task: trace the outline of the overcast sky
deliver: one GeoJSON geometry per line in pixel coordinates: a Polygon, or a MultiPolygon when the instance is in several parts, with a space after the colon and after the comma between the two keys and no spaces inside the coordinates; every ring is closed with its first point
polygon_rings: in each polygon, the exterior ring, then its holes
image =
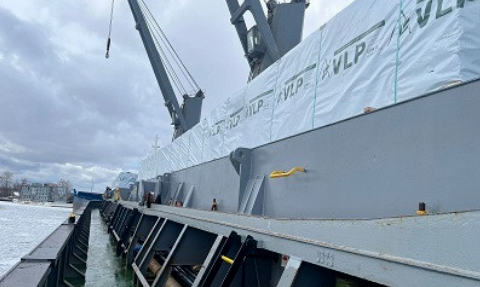
{"type": "MultiPolygon", "coordinates": [[[[68,1],[36,0],[0,0],[0,172],[7,170],[13,172],[16,179],[26,178],[32,182],[56,182],[61,178],[70,179],[76,189],[89,190],[94,181],[94,190],[103,191],[122,170],[136,172],[139,162],[151,150],[157,133],[162,144],[168,143],[172,135],[170,121],[140,38],[134,27],[134,22],[126,0],[116,0],[115,6],[111,52],[109,61],[104,58],[111,0],[72,0],[68,1]]],[[[200,86],[206,93],[203,114],[207,114],[212,108],[245,85],[248,74],[248,65],[244,58],[234,27],[230,25],[228,8],[224,0],[145,0],[150,9],[200,86]]],[[[351,0],[311,0],[311,6],[307,11],[304,38],[353,1],[351,0]]]]}

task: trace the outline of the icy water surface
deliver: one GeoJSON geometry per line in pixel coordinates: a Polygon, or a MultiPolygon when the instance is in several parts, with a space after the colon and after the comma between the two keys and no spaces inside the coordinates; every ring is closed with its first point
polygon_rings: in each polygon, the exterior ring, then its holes
{"type": "Polygon", "coordinates": [[[3,275],[24,256],[31,251],[58,227],[61,223],[67,219],[72,209],[68,208],[47,207],[13,203],[0,201],[0,277],[3,275]]]}

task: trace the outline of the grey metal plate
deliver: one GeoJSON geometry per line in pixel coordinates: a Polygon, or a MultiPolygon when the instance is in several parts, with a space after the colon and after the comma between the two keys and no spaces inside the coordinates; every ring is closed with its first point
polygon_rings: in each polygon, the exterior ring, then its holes
{"type": "Polygon", "coordinates": [[[21,259],[35,259],[56,260],[66,244],[67,244],[69,238],[72,234],[74,229],[74,225],[62,225],[58,228],[37,247],[34,250],[21,259]]]}
{"type": "Polygon", "coordinates": [[[0,286],[41,286],[46,280],[50,272],[50,263],[41,262],[37,263],[33,263],[21,262],[17,267],[10,272],[7,277],[3,278],[0,282],[0,286]]]}

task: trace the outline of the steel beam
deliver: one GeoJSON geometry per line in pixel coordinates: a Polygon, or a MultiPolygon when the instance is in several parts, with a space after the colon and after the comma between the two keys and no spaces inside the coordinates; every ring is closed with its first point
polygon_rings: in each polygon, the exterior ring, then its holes
{"type": "Polygon", "coordinates": [[[288,220],[261,218],[231,214],[194,210],[163,206],[158,206],[153,209],[143,210],[146,214],[153,215],[213,233],[226,236],[233,230],[245,236],[250,235],[262,242],[261,247],[266,250],[299,258],[303,261],[325,268],[352,275],[367,280],[390,286],[405,286],[409,284],[417,284],[441,286],[478,286],[480,282],[480,258],[470,252],[477,249],[477,239],[480,235],[480,211],[422,216],[368,220],[288,220]],[[444,246],[458,246],[453,250],[445,250],[444,246]],[[440,258],[437,254],[443,254],[440,258]]]}

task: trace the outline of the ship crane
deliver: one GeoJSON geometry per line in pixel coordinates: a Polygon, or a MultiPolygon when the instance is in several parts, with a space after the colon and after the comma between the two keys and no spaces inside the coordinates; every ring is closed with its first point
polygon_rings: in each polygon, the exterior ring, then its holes
{"type": "Polygon", "coordinates": [[[267,17],[259,0],[246,0],[240,5],[238,0],[226,0],[231,16],[231,22],[235,27],[243,48],[245,55],[250,67],[250,75],[249,80],[253,79],[278,60],[301,41],[304,22],[305,12],[309,5],[309,0],[294,0],[280,3],[276,0],[264,0],[267,8],[267,17]],[[244,15],[249,11],[252,15],[256,24],[248,30],[244,15]]]}
{"type": "Polygon", "coordinates": [[[168,40],[165,34],[151,13],[148,7],[143,0],[128,0],[133,15],[136,23],[136,28],[139,32],[159,86],[174,127],[174,131],[173,140],[186,132],[200,121],[202,103],[204,98],[204,94],[189,72],[168,40]],[[177,92],[183,97],[183,104],[180,106],[177,100],[177,92]]]}
{"type": "MultiPolygon", "coordinates": [[[[237,0],[226,0],[231,16],[231,22],[235,27],[250,67],[250,73],[249,80],[253,79],[293,48],[301,41],[304,21],[305,11],[309,4],[309,0],[293,0],[287,3],[279,3],[275,0],[264,0],[267,8],[267,16],[264,11],[260,0],[245,0],[241,6],[237,0]],[[248,30],[244,16],[250,10],[256,24],[248,30]]],[[[143,0],[128,0],[133,15],[136,23],[136,28],[139,32],[159,86],[174,127],[173,140],[180,136],[194,126],[200,121],[202,104],[204,98],[204,94],[188,71],[147,6],[143,0]],[[183,105],[179,105],[174,87],[183,99],[183,105]],[[191,88],[190,93],[186,90],[181,76],[191,88]],[[171,58],[176,67],[172,66],[171,58]]],[[[107,59],[109,55],[110,36],[107,43],[107,59]]]]}

